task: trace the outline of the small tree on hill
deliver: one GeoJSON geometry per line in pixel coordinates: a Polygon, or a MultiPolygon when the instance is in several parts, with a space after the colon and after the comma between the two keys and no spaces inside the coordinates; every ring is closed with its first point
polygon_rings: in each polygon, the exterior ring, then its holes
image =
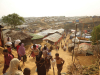
{"type": "Polygon", "coordinates": [[[92,32],[91,35],[92,36],[90,40],[94,43],[96,43],[99,39],[100,41],[100,25],[99,25],[95,27],[94,27],[92,32]]]}
{"type": "Polygon", "coordinates": [[[2,22],[6,23],[7,25],[13,27],[15,30],[15,26],[23,24],[24,20],[24,18],[19,16],[18,14],[14,13],[12,14],[8,14],[10,15],[4,16],[2,18],[2,22]]]}

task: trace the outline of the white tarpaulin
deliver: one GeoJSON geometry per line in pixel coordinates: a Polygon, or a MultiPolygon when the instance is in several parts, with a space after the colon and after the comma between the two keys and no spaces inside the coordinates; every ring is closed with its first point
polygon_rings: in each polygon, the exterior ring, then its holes
{"type": "Polygon", "coordinates": [[[60,38],[63,36],[57,33],[54,34],[53,34],[43,39],[44,40],[49,40],[53,42],[57,42],[59,39],[60,38]]]}
{"type": "Polygon", "coordinates": [[[49,33],[53,33],[57,32],[62,34],[64,31],[64,29],[52,30],[54,29],[47,29],[49,30],[45,30],[41,32],[37,33],[37,35],[45,36],[49,34],[49,33]]]}
{"type": "Polygon", "coordinates": [[[75,40],[75,43],[79,43],[79,39],[76,37],[77,38],[73,38],[72,41],[73,43],[75,40]]]}

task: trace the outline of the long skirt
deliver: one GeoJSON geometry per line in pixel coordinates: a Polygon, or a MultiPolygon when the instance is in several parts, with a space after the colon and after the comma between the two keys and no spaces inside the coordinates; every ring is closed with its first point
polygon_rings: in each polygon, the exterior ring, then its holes
{"type": "Polygon", "coordinates": [[[37,71],[38,75],[46,75],[46,70],[45,66],[37,66],[37,71]]]}

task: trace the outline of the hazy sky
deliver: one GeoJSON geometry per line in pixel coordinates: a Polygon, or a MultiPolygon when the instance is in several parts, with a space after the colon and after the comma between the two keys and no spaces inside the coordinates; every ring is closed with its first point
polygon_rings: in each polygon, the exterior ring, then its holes
{"type": "Polygon", "coordinates": [[[9,14],[16,13],[20,15],[20,16],[27,17],[34,17],[49,16],[87,16],[100,15],[100,0],[0,0],[0,18],[5,15],[5,16],[9,14]]]}

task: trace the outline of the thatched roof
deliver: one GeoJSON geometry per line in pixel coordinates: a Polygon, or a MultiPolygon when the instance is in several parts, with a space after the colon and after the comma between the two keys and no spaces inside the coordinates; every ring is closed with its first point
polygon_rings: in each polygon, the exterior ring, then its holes
{"type": "Polygon", "coordinates": [[[0,27],[0,28],[4,28],[1,24],[0,27]]]}
{"type": "Polygon", "coordinates": [[[25,33],[21,32],[17,31],[19,32],[14,32],[8,35],[11,37],[12,41],[17,40],[18,39],[23,40],[27,38],[30,38],[31,40],[31,36],[25,33]]]}

